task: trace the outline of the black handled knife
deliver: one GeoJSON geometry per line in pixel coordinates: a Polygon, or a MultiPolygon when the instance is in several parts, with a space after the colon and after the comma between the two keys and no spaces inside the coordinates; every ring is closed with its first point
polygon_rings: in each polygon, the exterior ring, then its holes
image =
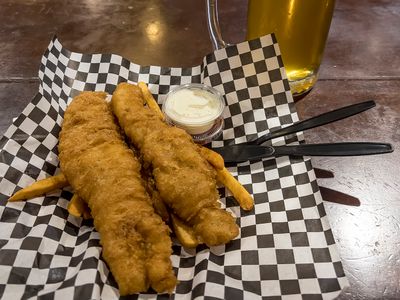
{"type": "Polygon", "coordinates": [[[354,156],[378,154],[389,153],[394,150],[391,144],[385,143],[353,142],[348,142],[345,143],[308,144],[281,146],[272,146],[252,145],[244,144],[232,145],[219,148],[214,148],[213,150],[221,155],[224,159],[226,163],[236,163],[250,160],[251,161],[273,156],[282,156],[286,155],[297,156],[354,156]]]}

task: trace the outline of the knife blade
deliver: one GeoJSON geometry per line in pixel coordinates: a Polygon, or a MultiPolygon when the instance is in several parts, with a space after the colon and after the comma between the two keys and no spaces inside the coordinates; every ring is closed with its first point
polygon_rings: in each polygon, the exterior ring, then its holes
{"type": "Polygon", "coordinates": [[[292,155],[293,156],[352,156],[367,155],[389,153],[394,150],[391,144],[385,143],[355,142],[348,142],[346,143],[307,144],[297,145],[274,146],[262,145],[252,145],[244,144],[232,145],[219,148],[214,148],[213,150],[221,155],[224,159],[226,163],[236,163],[250,160],[251,161],[274,156],[292,155]]]}

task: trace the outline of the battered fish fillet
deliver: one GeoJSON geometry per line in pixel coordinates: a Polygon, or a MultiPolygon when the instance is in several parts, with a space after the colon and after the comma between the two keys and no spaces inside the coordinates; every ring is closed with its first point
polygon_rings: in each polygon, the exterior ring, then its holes
{"type": "Polygon", "coordinates": [[[123,141],[111,111],[105,100],[106,93],[84,92],[74,98],[65,113],[64,120],[59,140],[59,157],[62,171],[77,194],[88,203],[92,213],[95,227],[100,234],[100,241],[103,248],[102,254],[118,284],[121,296],[148,290],[149,286],[158,292],[172,292],[177,282],[172,267],[170,259],[171,251],[171,241],[168,228],[154,211],[140,176],[140,165],[133,153],[123,141]]]}
{"type": "Polygon", "coordinates": [[[209,246],[227,243],[238,235],[238,228],[231,214],[220,208],[218,192],[216,186],[215,171],[201,155],[198,151],[198,147],[184,130],[166,125],[154,112],[143,105],[144,101],[141,91],[137,86],[125,83],[120,83],[114,93],[111,102],[112,109],[125,133],[130,139],[133,145],[138,148],[142,156],[142,160],[151,167],[157,188],[161,197],[174,213],[192,226],[196,234],[203,242],[209,246]]]}

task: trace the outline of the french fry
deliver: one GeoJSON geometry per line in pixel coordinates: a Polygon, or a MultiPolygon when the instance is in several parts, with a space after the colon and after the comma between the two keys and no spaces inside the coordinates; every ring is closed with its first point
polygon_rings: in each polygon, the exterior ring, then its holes
{"type": "Polygon", "coordinates": [[[217,180],[230,190],[234,197],[238,202],[241,207],[245,210],[250,210],[253,208],[254,204],[253,198],[251,196],[247,191],[230,173],[224,166],[224,161],[221,155],[205,147],[200,146],[200,152],[203,157],[213,166],[217,173],[217,180]]]}
{"type": "Polygon", "coordinates": [[[83,200],[75,193],[68,204],[68,206],[67,208],[69,213],[74,216],[76,217],[80,217],[83,215],[85,208],[85,204],[83,200]]]}
{"type": "Polygon", "coordinates": [[[69,203],[67,208],[69,213],[74,216],[77,217],[83,217],[83,219],[92,219],[91,213],[89,208],[86,202],[75,193],[71,199],[69,203]]]}
{"type": "Polygon", "coordinates": [[[198,148],[200,149],[200,153],[216,170],[220,170],[224,169],[224,160],[221,155],[205,147],[201,146],[198,148]]]}
{"type": "Polygon", "coordinates": [[[83,219],[87,220],[89,219],[93,219],[93,217],[92,217],[90,209],[86,203],[84,203],[83,219]]]}
{"type": "Polygon", "coordinates": [[[141,90],[145,100],[149,108],[159,115],[159,116],[161,120],[165,120],[165,117],[160,108],[158,104],[149,90],[147,86],[144,82],[140,82],[139,81],[138,86],[141,90]]]}
{"type": "Polygon", "coordinates": [[[13,196],[8,199],[8,201],[17,201],[24,200],[32,198],[43,195],[47,193],[64,187],[69,185],[68,181],[62,173],[58,175],[54,176],[34,182],[33,184],[16,192],[13,196]]]}
{"type": "Polygon", "coordinates": [[[194,233],[193,229],[186,224],[176,216],[172,214],[171,215],[171,219],[174,232],[177,238],[183,247],[188,248],[195,248],[198,244],[199,246],[199,241],[196,237],[194,233]]]}
{"type": "Polygon", "coordinates": [[[250,210],[252,209],[254,205],[254,201],[250,194],[247,191],[231,174],[225,167],[224,169],[220,170],[216,170],[217,172],[217,180],[225,186],[232,194],[239,204],[242,209],[246,210],[250,210]]]}

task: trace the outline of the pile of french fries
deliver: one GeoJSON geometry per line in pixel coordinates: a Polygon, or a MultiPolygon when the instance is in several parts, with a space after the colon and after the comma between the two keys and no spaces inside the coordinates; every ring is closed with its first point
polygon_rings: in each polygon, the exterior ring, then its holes
{"type": "MultiPolygon", "coordinates": [[[[232,194],[243,210],[251,210],[254,205],[253,199],[247,191],[231,174],[225,167],[223,158],[217,153],[203,146],[199,146],[199,152],[215,170],[217,175],[217,181],[228,189],[232,194]]],[[[31,185],[16,192],[13,196],[9,198],[9,202],[25,200],[37,197],[65,187],[69,185],[68,181],[63,174],[59,174],[36,182],[31,185]]],[[[201,242],[196,237],[191,227],[175,216],[171,213],[171,222],[174,233],[182,246],[189,248],[194,248],[201,242]]],[[[75,217],[82,217],[90,220],[91,216],[90,210],[86,202],[75,193],[68,204],[68,212],[75,217]]],[[[138,85],[142,92],[147,106],[155,112],[162,120],[166,119],[145,83],[139,81],[138,85]]]]}

